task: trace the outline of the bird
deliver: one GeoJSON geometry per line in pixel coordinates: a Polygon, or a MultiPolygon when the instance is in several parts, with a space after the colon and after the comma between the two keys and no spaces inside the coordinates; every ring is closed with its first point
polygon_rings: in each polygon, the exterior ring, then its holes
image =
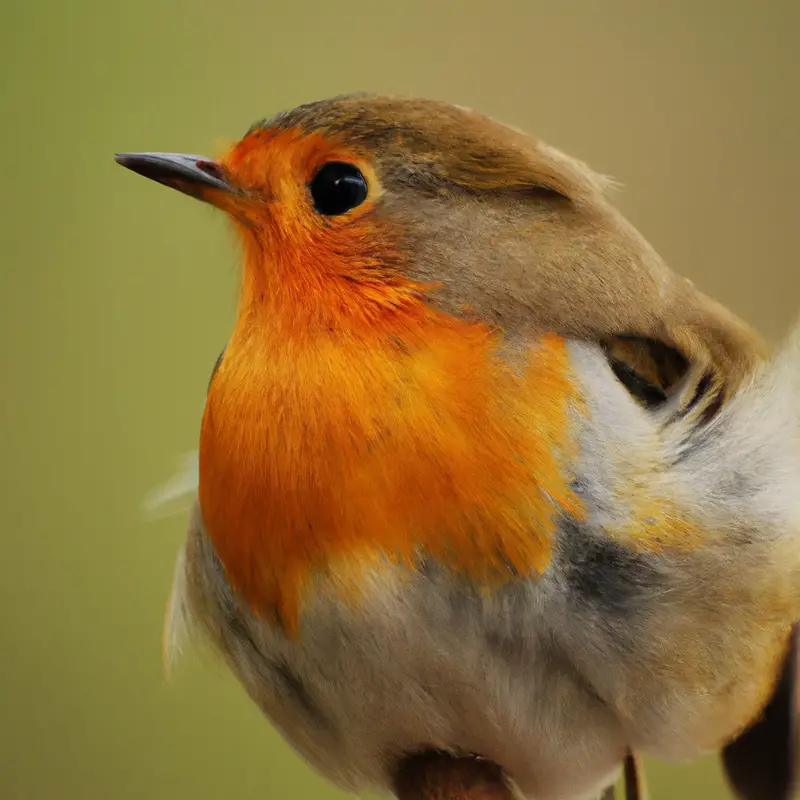
{"type": "Polygon", "coordinates": [[[267,719],[310,766],[343,790],[409,794],[403,766],[441,757],[496,766],[517,796],[534,800],[589,800],[611,796],[621,769],[648,755],[678,762],[719,753],[733,792],[746,800],[789,797],[795,784],[796,623],[800,615],[800,329],[794,327],[777,347],[671,267],[611,202],[616,182],[532,135],[467,107],[424,98],[361,93],[316,100],[259,121],[217,158],[171,153],[117,153],[118,164],[226,212],[242,254],[236,321],[212,372],[200,425],[196,480],[189,481],[188,533],[177,559],[163,637],[169,662],[195,641],[217,652],[267,719]]]}

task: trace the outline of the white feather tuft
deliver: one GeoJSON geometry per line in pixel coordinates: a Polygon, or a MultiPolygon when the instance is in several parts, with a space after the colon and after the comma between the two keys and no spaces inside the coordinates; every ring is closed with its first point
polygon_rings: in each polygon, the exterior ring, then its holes
{"type": "Polygon", "coordinates": [[[186,644],[190,639],[189,622],[190,616],[187,610],[185,560],[185,545],[179,553],[175,569],[172,589],[168,603],[163,630],[163,650],[162,654],[164,669],[167,679],[171,677],[175,666],[182,655],[186,644]]]}
{"type": "Polygon", "coordinates": [[[151,490],[145,498],[142,505],[145,515],[152,520],[176,515],[187,511],[196,493],[199,480],[199,456],[198,451],[193,451],[184,455],[177,471],[167,482],[151,490]]]}

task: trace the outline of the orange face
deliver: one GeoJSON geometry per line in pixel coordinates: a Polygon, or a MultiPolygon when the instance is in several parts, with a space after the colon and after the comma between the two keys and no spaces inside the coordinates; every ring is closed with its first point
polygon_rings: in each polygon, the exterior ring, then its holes
{"type": "Polygon", "coordinates": [[[243,242],[245,261],[242,291],[242,310],[257,313],[258,308],[289,324],[296,331],[345,326],[353,333],[371,335],[380,318],[422,313],[421,296],[429,289],[402,276],[402,227],[374,214],[384,190],[368,156],[318,133],[305,134],[295,129],[255,129],[219,160],[224,176],[240,192],[213,198],[213,202],[231,213],[243,242]],[[351,179],[350,201],[358,204],[347,210],[347,190],[335,189],[336,174],[325,183],[325,169],[332,165],[351,179]],[[346,207],[344,213],[322,213],[315,207],[317,199],[326,202],[336,211],[346,207]]]}

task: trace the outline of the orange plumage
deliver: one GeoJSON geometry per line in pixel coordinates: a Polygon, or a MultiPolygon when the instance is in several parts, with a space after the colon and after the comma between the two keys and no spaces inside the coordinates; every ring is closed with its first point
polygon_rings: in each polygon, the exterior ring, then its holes
{"type": "MultiPolygon", "coordinates": [[[[446,316],[426,304],[426,288],[395,273],[391,281],[373,279],[369,271],[398,258],[397,231],[369,220],[364,207],[359,221],[344,228],[312,217],[298,198],[255,211],[244,204],[236,211],[245,254],[239,318],[210,390],[200,438],[200,498],[208,531],[233,584],[261,614],[277,614],[289,630],[296,631],[302,589],[314,572],[332,564],[346,569],[383,555],[410,561],[422,548],[482,583],[508,575],[508,567],[523,575],[547,566],[553,525],[553,500],[574,511],[579,504],[569,488],[559,454],[569,447],[567,415],[576,398],[562,339],[548,335],[531,352],[524,378],[517,377],[495,354],[499,339],[485,324],[446,316]]],[[[274,182],[302,187],[324,160],[359,157],[320,137],[300,138],[292,132],[259,131],[242,140],[221,162],[236,185],[258,185],[267,197],[274,182]]]]}

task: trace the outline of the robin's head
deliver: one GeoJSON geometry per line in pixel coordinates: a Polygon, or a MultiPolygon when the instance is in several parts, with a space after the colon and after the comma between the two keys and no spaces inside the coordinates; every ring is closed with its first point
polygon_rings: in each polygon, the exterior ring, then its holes
{"type": "Polygon", "coordinates": [[[748,329],[672,272],[605,198],[608,182],[582,164],[534,138],[467,109],[433,101],[357,95],[311,103],[255,124],[219,161],[173,154],[132,154],[117,156],[122,165],[227,210],[236,221],[246,251],[241,313],[265,310],[313,325],[367,329],[407,314],[437,313],[474,318],[501,331],[507,341],[522,343],[545,331],[601,340],[621,334],[656,340],[720,369],[731,381],[756,359],[759,344],[748,329]]]}

